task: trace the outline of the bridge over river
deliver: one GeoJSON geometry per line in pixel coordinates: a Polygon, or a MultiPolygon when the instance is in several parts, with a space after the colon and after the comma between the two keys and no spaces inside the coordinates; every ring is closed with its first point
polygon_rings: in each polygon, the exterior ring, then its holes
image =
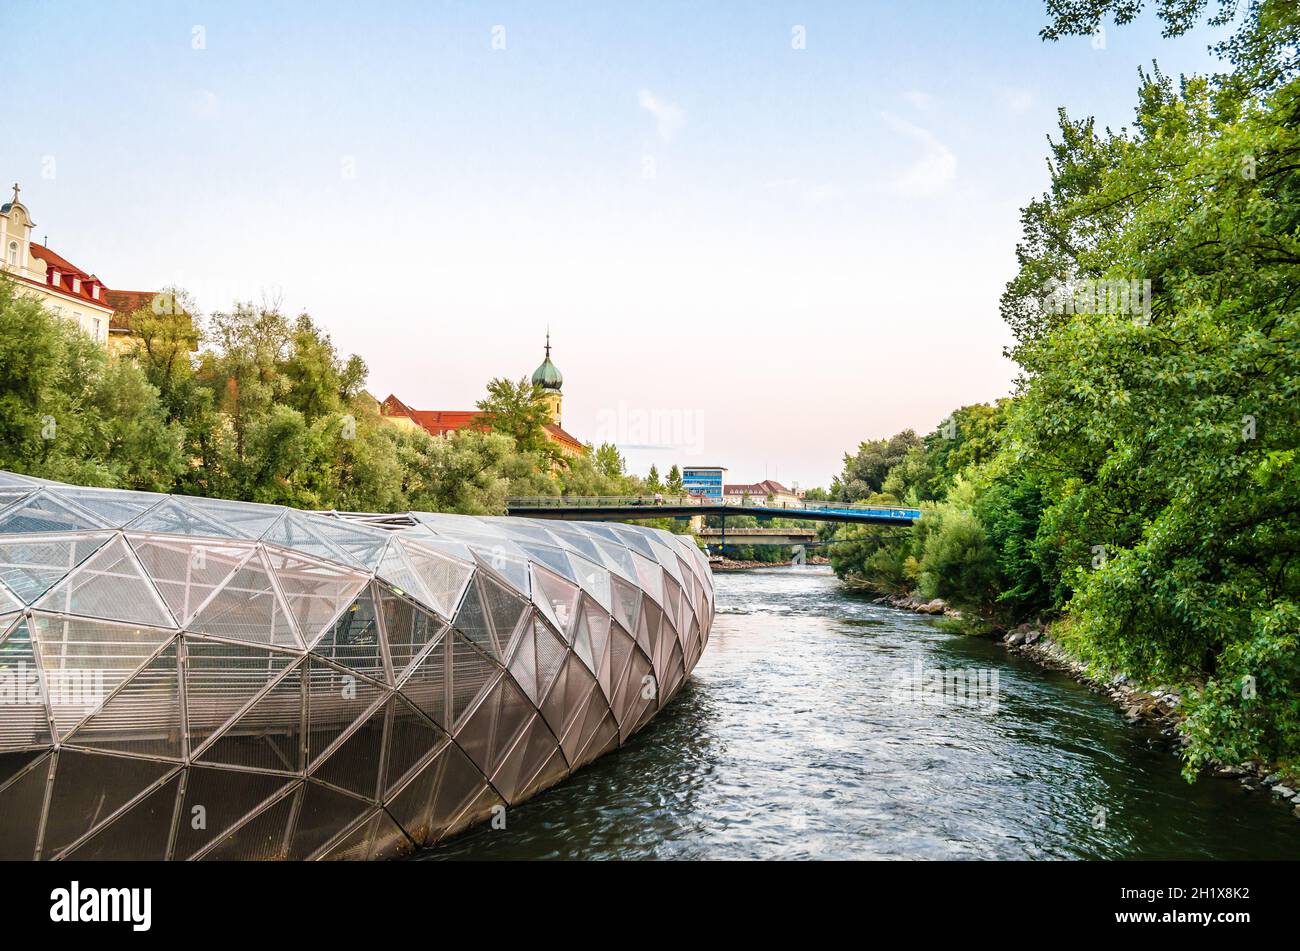
{"type": "Polygon", "coordinates": [[[615,520],[620,521],[661,518],[692,518],[698,516],[753,516],[761,520],[776,518],[864,524],[910,525],[921,517],[919,508],[895,507],[831,501],[802,501],[796,504],[756,502],[744,504],[729,504],[693,496],[652,497],[646,496],[600,497],[543,497],[511,498],[507,500],[508,515],[571,520],[615,520]]]}

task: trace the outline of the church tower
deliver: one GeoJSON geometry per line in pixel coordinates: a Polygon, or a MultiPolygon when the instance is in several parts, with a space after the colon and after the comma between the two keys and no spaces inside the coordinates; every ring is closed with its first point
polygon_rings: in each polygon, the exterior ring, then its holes
{"type": "Polygon", "coordinates": [[[561,425],[562,387],[563,380],[559,369],[551,362],[550,353],[551,348],[548,329],[546,340],[544,362],[533,372],[531,380],[533,384],[541,387],[543,392],[539,399],[547,408],[551,422],[557,426],[561,425]]]}

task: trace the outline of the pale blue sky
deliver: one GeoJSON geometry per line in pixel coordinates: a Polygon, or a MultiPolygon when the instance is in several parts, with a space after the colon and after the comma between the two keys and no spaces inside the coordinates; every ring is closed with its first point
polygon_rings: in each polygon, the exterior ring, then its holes
{"type": "Polygon", "coordinates": [[[490,376],[530,373],[549,323],[566,384],[565,427],[580,438],[620,442],[634,466],[724,462],[736,481],[828,482],[844,450],[907,426],[931,430],[953,406],[1005,396],[1012,377],[996,300],[1013,267],[1020,206],[1046,186],[1045,147],[1058,107],[1117,126],[1131,121],[1138,67],[1155,57],[1169,73],[1211,69],[1207,31],[1164,41],[1152,16],[1107,34],[1103,49],[1086,38],[1043,44],[1043,0],[804,3],[242,3],[85,3],[6,0],[0,11],[7,134],[0,140],[0,182],[20,181],[40,237],[115,288],[149,288],[176,281],[194,290],[205,312],[269,294],[318,318],[341,348],[369,361],[371,391],[426,408],[470,408],[490,376]],[[807,48],[792,49],[793,28],[804,27],[807,48]],[[495,26],[504,27],[504,49],[493,49],[495,26]]]}

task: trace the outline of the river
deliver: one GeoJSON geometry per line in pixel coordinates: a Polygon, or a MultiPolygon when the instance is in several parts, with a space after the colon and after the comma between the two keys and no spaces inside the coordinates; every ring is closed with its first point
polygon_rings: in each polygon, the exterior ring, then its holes
{"type": "Polygon", "coordinates": [[[625,745],[535,799],[509,810],[505,830],[481,826],[416,857],[420,859],[617,858],[760,859],[1219,859],[1300,857],[1300,822],[1262,794],[1249,794],[1234,781],[1212,777],[1186,784],[1166,740],[1148,728],[1130,726],[1110,702],[1061,673],[1045,670],[989,641],[947,633],[931,619],[879,606],[842,590],[828,569],[806,566],[717,575],[717,619],[706,653],[674,702],[625,745]],[[927,687],[936,671],[965,676],[943,695],[927,687]]]}

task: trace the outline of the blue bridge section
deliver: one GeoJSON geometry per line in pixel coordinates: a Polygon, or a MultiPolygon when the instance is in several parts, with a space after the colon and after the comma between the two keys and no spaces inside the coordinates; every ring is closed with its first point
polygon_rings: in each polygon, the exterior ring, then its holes
{"type": "Polygon", "coordinates": [[[743,504],[724,504],[688,497],[658,499],[647,497],[530,497],[507,499],[508,514],[515,516],[574,520],[614,520],[619,521],[662,518],[688,518],[696,516],[750,516],[762,519],[780,518],[845,523],[893,525],[910,525],[921,517],[921,509],[836,502],[804,502],[797,505],[743,504]]]}

